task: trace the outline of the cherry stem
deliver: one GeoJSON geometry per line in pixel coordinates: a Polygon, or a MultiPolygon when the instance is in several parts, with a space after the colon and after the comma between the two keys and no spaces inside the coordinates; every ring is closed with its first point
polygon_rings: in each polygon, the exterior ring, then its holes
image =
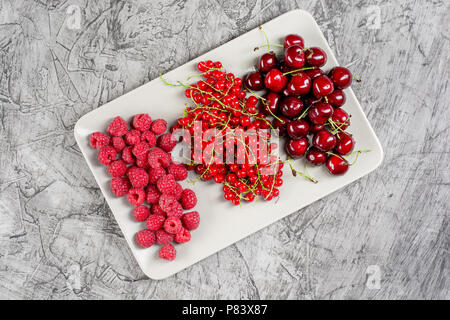
{"type": "Polygon", "coordinates": [[[358,82],[362,82],[360,81],[362,80],[354,75],[352,75],[354,79],[358,82]]]}
{"type": "Polygon", "coordinates": [[[271,45],[269,46],[269,44],[265,44],[266,45],[262,45],[254,48],[254,51],[256,51],[262,48],[268,47],[272,46],[275,47],[284,47],[283,45],[277,44],[270,44],[271,45]]]}
{"type": "Polygon", "coordinates": [[[298,120],[302,119],[306,114],[310,108],[311,106],[311,105],[307,107],[304,111],[297,119],[298,120]]]}
{"type": "Polygon", "coordinates": [[[292,164],[291,163],[292,158],[288,158],[286,161],[289,165],[291,169],[293,176],[295,176],[299,175],[309,180],[314,183],[318,183],[318,180],[317,180],[313,178],[308,174],[306,174],[294,168],[292,164]]]}
{"type": "Polygon", "coordinates": [[[299,72],[307,70],[315,69],[315,67],[307,67],[305,68],[304,68],[293,70],[283,73],[283,75],[287,75],[293,73],[299,72]]]}

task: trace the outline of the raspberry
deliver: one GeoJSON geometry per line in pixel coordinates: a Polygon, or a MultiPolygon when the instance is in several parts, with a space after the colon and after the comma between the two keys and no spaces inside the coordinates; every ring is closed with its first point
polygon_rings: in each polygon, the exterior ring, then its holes
{"type": "Polygon", "coordinates": [[[164,230],[168,233],[172,234],[176,234],[181,230],[182,226],[181,222],[178,218],[172,217],[168,218],[167,218],[164,223],[164,230]]]}
{"type": "Polygon", "coordinates": [[[141,138],[142,141],[145,141],[149,144],[149,148],[151,148],[155,146],[157,141],[157,139],[154,133],[150,131],[145,131],[147,132],[142,133],[141,138]]]}
{"type": "Polygon", "coordinates": [[[176,139],[169,133],[168,133],[161,135],[158,139],[158,147],[159,147],[164,150],[164,151],[169,152],[173,150],[177,143],[176,139]]]}
{"type": "Polygon", "coordinates": [[[182,215],[181,220],[184,227],[188,230],[193,230],[197,228],[199,224],[200,220],[200,217],[198,212],[196,211],[191,211],[193,212],[189,212],[182,215]]]}
{"type": "Polygon", "coordinates": [[[138,114],[134,116],[132,123],[134,128],[141,131],[145,131],[149,130],[152,122],[151,117],[147,114],[138,114]]]}
{"type": "Polygon", "coordinates": [[[194,208],[197,202],[197,198],[195,192],[190,189],[184,189],[181,196],[181,202],[183,209],[188,210],[194,208]]]}
{"type": "Polygon", "coordinates": [[[161,167],[157,167],[159,168],[152,168],[148,171],[149,177],[149,183],[154,184],[156,184],[158,180],[162,177],[166,175],[166,170],[161,167]]]}
{"type": "Polygon", "coordinates": [[[173,176],[174,175],[169,174],[165,176],[164,176],[157,181],[157,185],[158,189],[162,194],[167,193],[165,194],[170,194],[174,187],[175,189],[176,185],[176,182],[173,176]]]}
{"type": "Polygon", "coordinates": [[[182,227],[180,231],[175,235],[174,240],[178,243],[184,243],[190,241],[191,237],[191,233],[186,229],[182,227]]]}
{"type": "Polygon", "coordinates": [[[128,131],[125,136],[125,142],[129,145],[134,145],[141,141],[141,132],[133,129],[133,130],[128,131]]]}
{"type": "Polygon", "coordinates": [[[174,187],[168,194],[173,195],[178,201],[181,198],[183,190],[182,186],[178,183],[176,183],[174,187]]]}
{"type": "Polygon", "coordinates": [[[106,146],[101,148],[98,154],[98,159],[101,164],[108,165],[113,161],[115,160],[117,156],[117,152],[116,151],[113,147],[109,146],[106,146]]]}
{"type": "Polygon", "coordinates": [[[172,174],[177,181],[182,181],[186,179],[188,174],[186,167],[182,164],[178,164],[172,163],[168,168],[167,170],[169,174],[172,174]]]}
{"type": "Polygon", "coordinates": [[[147,229],[154,231],[158,230],[162,228],[165,220],[165,218],[163,215],[155,214],[151,214],[147,219],[146,223],[147,227],[147,229]]]}
{"type": "Polygon", "coordinates": [[[141,188],[133,188],[129,190],[127,196],[129,203],[135,206],[140,206],[145,200],[145,191],[141,188]]]}
{"type": "Polygon", "coordinates": [[[173,261],[176,257],[176,249],[169,243],[160,248],[159,257],[166,260],[171,261],[173,261]]]}
{"type": "Polygon", "coordinates": [[[126,144],[123,138],[121,137],[112,137],[111,141],[111,145],[115,148],[117,152],[119,152],[123,150],[125,148],[126,144]]]}
{"type": "Polygon", "coordinates": [[[127,194],[130,188],[130,183],[128,179],[126,178],[117,177],[112,179],[110,184],[113,194],[119,197],[121,197],[127,194]]]}
{"type": "Polygon", "coordinates": [[[120,177],[124,175],[127,169],[127,166],[125,162],[121,160],[115,160],[115,161],[108,165],[107,169],[109,173],[112,177],[120,177]]]}
{"type": "Polygon", "coordinates": [[[167,153],[161,149],[157,147],[151,149],[148,154],[148,159],[150,167],[154,168],[161,167],[165,168],[169,166],[171,162],[171,155],[167,153]]]}
{"type": "Polygon", "coordinates": [[[133,215],[136,221],[141,222],[145,221],[148,217],[150,214],[150,210],[148,207],[141,205],[136,207],[135,207],[133,211],[133,215]]]}
{"type": "Polygon", "coordinates": [[[156,186],[152,185],[148,185],[146,192],[147,191],[146,199],[147,203],[152,204],[157,204],[160,197],[160,195],[161,195],[157,189],[156,186]]]}
{"type": "Polygon", "coordinates": [[[90,144],[94,149],[98,149],[102,147],[107,146],[110,142],[110,137],[107,135],[101,132],[95,132],[90,135],[90,144]]]}
{"type": "Polygon", "coordinates": [[[131,147],[128,146],[124,148],[122,152],[122,160],[128,164],[132,164],[135,163],[135,159],[131,151],[131,147]]]}
{"type": "Polygon", "coordinates": [[[151,205],[151,213],[153,214],[157,214],[161,215],[166,216],[166,214],[161,208],[158,203],[151,205]]]}
{"type": "Polygon", "coordinates": [[[158,202],[162,210],[163,210],[167,213],[172,212],[175,214],[181,210],[182,213],[181,205],[180,205],[175,197],[171,195],[166,194],[162,194],[160,197],[158,202]]]}
{"type": "Polygon", "coordinates": [[[143,141],[140,142],[139,142],[132,148],[132,152],[134,156],[138,159],[142,159],[146,158],[149,151],[149,146],[147,142],[143,141]]]}
{"type": "Polygon", "coordinates": [[[155,232],[156,236],[156,242],[159,244],[164,245],[168,244],[173,241],[174,237],[173,235],[168,233],[163,229],[160,229],[155,232]]]}
{"type": "Polygon", "coordinates": [[[115,136],[119,137],[125,135],[128,131],[128,129],[127,124],[125,120],[119,116],[116,116],[110,124],[107,129],[107,131],[111,136],[115,136]]]}
{"type": "Polygon", "coordinates": [[[151,125],[151,130],[154,134],[159,135],[165,132],[167,128],[167,123],[165,120],[161,119],[156,119],[151,125]]]}
{"type": "Polygon", "coordinates": [[[136,165],[141,168],[145,170],[148,170],[150,167],[148,163],[148,158],[146,153],[145,157],[141,158],[137,158],[136,161],[136,165]]]}
{"type": "Polygon", "coordinates": [[[171,210],[166,213],[166,216],[169,217],[174,217],[178,219],[180,219],[183,214],[183,210],[181,204],[180,206],[179,202],[175,202],[171,208],[171,210]]]}
{"type": "Polygon", "coordinates": [[[149,230],[140,230],[136,235],[136,241],[138,245],[144,248],[147,248],[153,245],[156,241],[156,236],[154,232],[149,230]]]}
{"type": "Polygon", "coordinates": [[[144,169],[136,167],[132,167],[127,170],[127,175],[133,187],[139,188],[147,186],[148,182],[148,175],[146,171],[144,169]]]}

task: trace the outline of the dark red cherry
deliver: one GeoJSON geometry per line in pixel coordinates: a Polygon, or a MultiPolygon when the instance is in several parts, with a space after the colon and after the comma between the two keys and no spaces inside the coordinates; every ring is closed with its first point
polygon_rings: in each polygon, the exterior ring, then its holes
{"type": "Polygon", "coordinates": [[[337,143],[336,150],[339,154],[343,155],[347,155],[348,154],[353,150],[354,146],[354,140],[351,135],[345,132],[342,132],[337,135],[337,143]]]}
{"type": "Polygon", "coordinates": [[[325,51],[320,48],[316,47],[312,47],[306,50],[306,61],[309,66],[321,67],[325,65],[327,60],[327,56],[325,52],[325,51]]]}
{"type": "Polygon", "coordinates": [[[255,71],[255,72],[250,73],[246,76],[245,80],[245,84],[248,89],[255,91],[259,91],[263,89],[264,87],[264,80],[262,74],[259,72],[255,71]]]}
{"type": "Polygon", "coordinates": [[[297,45],[292,45],[285,50],[284,61],[286,66],[294,69],[298,69],[302,68],[305,64],[305,57],[302,46],[297,45]]]}
{"type": "Polygon", "coordinates": [[[285,116],[289,118],[293,118],[297,116],[299,116],[303,109],[303,102],[299,99],[295,97],[291,96],[283,98],[280,102],[279,107],[281,113],[285,116]]]}
{"type": "Polygon", "coordinates": [[[286,73],[295,70],[291,68],[290,68],[283,64],[281,64],[279,69],[282,73],[286,73]]]}
{"type": "Polygon", "coordinates": [[[286,151],[290,156],[294,158],[298,158],[302,157],[305,153],[308,147],[309,143],[308,138],[304,137],[306,138],[296,139],[289,139],[286,144],[286,151]]]}
{"type": "Polygon", "coordinates": [[[346,97],[344,92],[343,91],[339,89],[335,89],[331,94],[327,96],[328,103],[332,105],[332,106],[336,108],[340,107],[344,105],[346,101],[346,97]]]}
{"type": "Polygon", "coordinates": [[[313,147],[309,149],[306,155],[306,159],[308,162],[309,163],[316,166],[321,165],[325,163],[327,159],[327,157],[326,153],[321,151],[314,147],[313,147]]]}
{"type": "Polygon", "coordinates": [[[344,130],[350,125],[350,121],[348,113],[341,108],[337,108],[338,109],[335,109],[332,118],[331,116],[331,120],[335,122],[338,127],[342,130],[344,130]]]}
{"type": "Polygon", "coordinates": [[[303,49],[304,45],[304,41],[302,37],[298,35],[294,34],[290,34],[286,36],[284,40],[284,47],[285,49],[293,45],[298,45],[302,47],[303,49]]]}
{"type": "Polygon", "coordinates": [[[287,85],[280,93],[281,96],[284,97],[288,97],[288,96],[292,95],[292,94],[288,88],[287,89],[287,85]]]}
{"type": "Polygon", "coordinates": [[[280,98],[278,93],[272,92],[268,92],[267,94],[262,97],[266,100],[260,100],[260,111],[266,115],[274,115],[278,114],[278,105],[280,98]]]}
{"type": "Polygon", "coordinates": [[[286,127],[290,120],[284,116],[281,115],[276,118],[275,117],[272,123],[273,128],[279,130],[279,135],[280,137],[285,135],[286,131],[286,127]]]}
{"type": "Polygon", "coordinates": [[[313,105],[309,110],[308,115],[309,120],[314,124],[321,125],[325,123],[333,114],[334,110],[332,106],[330,104],[322,102],[318,102],[313,105]]]}
{"type": "Polygon", "coordinates": [[[302,97],[303,101],[305,106],[310,106],[315,103],[317,102],[317,98],[314,97],[309,95],[308,96],[302,97]]]}
{"type": "Polygon", "coordinates": [[[271,69],[267,74],[264,82],[267,89],[272,91],[277,92],[281,91],[286,85],[287,81],[287,77],[281,73],[278,69],[271,69]]]}
{"type": "Polygon", "coordinates": [[[277,66],[277,59],[274,53],[266,53],[260,57],[258,64],[258,70],[261,72],[265,73],[269,71],[277,66]]]}
{"type": "Polygon", "coordinates": [[[315,68],[313,69],[305,70],[304,72],[313,80],[318,77],[324,74],[320,68],[315,68]]]}
{"type": "Polygon", "coordinates": [[[337,89],[344,89],[350,86],[352,82],[353,77],[351,73],[347,68],[338,66],[339,67],[334,67],[329,73],[329,77],[333,82],[337,89]]]}
{"type": "Polygon", "coordinates": [[[312,89],[313,89],[313,93],[315,97],[320,98],[328,95],[332,93],[334,89],[334,87],[333,83],[330,78],[325,75],[321,75],[313,80],[312,89]]]}
{"type": "Polygon", "coordinates": [[[330,151],[336,147],[337,141],[336,137],[326,129],[323,129],[319,131],[313,136],[312,142],[315,147],[320,150],[325,152],[330,151]]]}
{"type": "Polygon", "coordinates": [[[348,161],[341,157],[337,155],[330,155],[327,160],[326,165],[327,168],[330,173],[334,175],[339,175],[343,174],[348,171],[349,166],[348,161]]]}
{"type": "Polygon", "coordinates": [[[294,75],[288,83],[287,88],[292,95],[304,95],[308,93],[311,87],[311,80],[307,74],[302,72],[299,72],[294,75]]]}
{"type": "Polygon", "coordinates": [[[310,127],[310,132],[312,133],[316,133],[323,129],[325,129],[325,125],[322,124],[322,125],[311,124],[310,127]]]}
{"type": "Polygon", "coordinates": [[[309,130],[309,123],[305,120],[302,119],[298,120],[294,120],[288,123],[286,127],[287,134],[293,139],[299,139],[304,137],[308,134],[309,130]]]}

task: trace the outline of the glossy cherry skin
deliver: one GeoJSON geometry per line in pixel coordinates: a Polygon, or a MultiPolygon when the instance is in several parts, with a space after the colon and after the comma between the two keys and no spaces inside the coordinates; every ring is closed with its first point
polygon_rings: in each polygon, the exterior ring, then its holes
{"type": "Polygon", "coordinates": [[[277,59],[275,55],[271,53],[264,53],[260,58],[258,62],[258,70],[261,72],[266,73],[277,66],[277,59]]]}
{"type": "Polygon", "coordinates": [[[298,120],[294,120],[288,123],[286,127],[287,134],[293,139],[299,139],[305,137],[308,133],[310,128],[309,123],[305,120],[302,119],[298,120]]]}
{"type": "Polygon", "coordinates": [[[292,95],[292,94],[287,87],[287,85],[280,93],[281,96],[283,97],[287,97],[291,95],[292,95]]]}
{"type": "Polygon", "coordinates": [[[267,74],[264,81],[265,87],[269,90],[276,92],[280,91],[286,86],[287,82],[287,77],[281,73],[282,72],[277,69],[271,69],[267,74]]]}
{"type": "Polygon", "coordinates": [[[255,71],[255,72],[250,73],[246,76],[245,80],[245,84],[248,89],[255,91],[259,91],[263,89],[264,87],[264,80],[262,74],[259,72],[255,71]]]}
{"type": "Polygon", "coordinates": [[[325,152],[321,151],[314,147],[313,147],[309,149],[306,155],[306,160],[312,165],[316,166],[321,165],[325,163],[327,159],[327,156],[325,152]]]}
{"type": "Polygon", "coordinates": [[[321,75],[313,80],[312,90],[315,97],[320,98],[328,95],[332,93],[334,89],[334,87],[333,83],[330,78],[325,75],[321,75]]]}
{"type": "Polygon", "coordinates": [[[290,120],[284,116],[281,115],[276,118],[275,117],[272,123],[273,128],[279,130],[279,135],[280,137],[285,135],[286,131],[286,127],[290,120]]]}
{"type": "Polygon", "coordinates": [[[354,146],[354,140],[350,134],[343,132],[342,132],[338,134],[336,150],[340,155],[346,155],[348,154],[353,150],[354,146]]]}
{"type": "Polygon", "coordinates": [[[274,115],[278,114],[278,106],[280,98],[279,94],[274,92],[268,92],[263,98],[266,100],[260,100],[260,111],[266,115],[274,115]]]}
{"type": "Polygon", "coordinates": [[[285,49],[292,46],[293,45],[298,45],[302,47],[303,49],[304,45],[304,40],[301,36],[294,34],[290,34],[286,36],[284,40],[284,47],[285,49]]]}
{"type": "Polygon", "coordinates": [[[325,152],[330,151],[335,148],[337,144],[337,140],[335,136],[327,130],[323,129],[319,131],[313,136],[312,143],[316,148],[320,150],[325,152]]]}
{"type": "Polygon", "coordinates": [[[285,65],[290,68],[297,69],[298,69],[302,68],[305,64],[305,57],[304,52],[302,47],[298,45],[292,45],[285,50],[284,61],[285,65]]]}
{"type": "Polygon", "coordinates": [[[306,73],[300,72],[294,75],[288,83],[286,88],[287,88],[292,95],[303,95],[307,94],[310,90],[311,86],[312,83],[310,78],[306,73]]]}
{"type": "Polygon", "coordinates": [[[350,124],[350,121],[348,113],[341,108],[336,108],[338,109],[335,109],[333,114],[331,118],[332,121],[336,122],[336,124],[341,130],[345,130],[350,124]]]}
{"type": "Polygon", "coordinates": [[[327,160],[326,165],[327,168],[330,173],[334,175],[341,175],[348,171],[349,166],[348,161],[341,157],[336,155],[330,155],[327,160]]]}
{"type": "Polygon", "coordinates": [[[335,89],[331,94],[327,96],[328,103],[332,105],[333,107],[338,108],[344,105],[346,101],[346,97],[344,92],[343,91],[339,89],[335,89]]]}
{"type": "Polygon", "coordinates": [[[330,70],[329,75],[330,78],[333,82],[336,88],[340,89],[344,89],[350,86],[352,82],[353,77],[351,73],[348,69],[344,67],[338,66],[330,70]]]}
{"type": "Polygon", "coordinates": [[[309,76],[311,80],[313,80],[318,77],[322,75],[323,75],[323,71],[319,68],[315,68],[313,69],[305,70],[304,72],[309,76]]]}
{"type": "Polygon", "coordinates": [[[312,47],[306,50],[306,62],[309,66],[320,67],[324,66],[325,65],[327,60],[327,56],[325,52],[320,48],[316,47],[312,47]]]}
{"type": "Polygon", "coordinates": [[[334,110],[332,106],[330,104],[322,102],[317,102],[319,103],[316,103],[310,108],[308,113],[308,117],[312,124],[321,125],[325,123],[333,114],[334,110]]]}
{"type": "Polygon", "coordinates": [[[296,97],[290,96],[282,99],[279,105],[280,112],[285,116],[289,118],[293,118],[297,116],[299,116],[302,111],[304,106],[302,101],[296,97]]]}
{"type": "Polygon", "coordinates": [[[321,124],[323,125],[310,124],[310,132],[312,133],[316,133],[323,129],[325,129],[325,125],[321,124]]]}
{"type": "Polygon", "coordinates": [[[286,151],[291,157],[295,158],[299,158],[303,156],[306,152],[307,149],[309,145],[309,141],[306,137],[305,138],[297,139],[289,139],[286,144],[285,149],[286,147],[286,151]]]}

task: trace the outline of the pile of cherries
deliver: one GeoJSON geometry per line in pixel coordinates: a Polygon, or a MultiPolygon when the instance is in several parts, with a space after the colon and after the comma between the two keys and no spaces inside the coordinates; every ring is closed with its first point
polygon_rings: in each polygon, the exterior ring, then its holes
{"type": "Polygon", "coordinates": [[[345,131],[350,124],[350,115],[341,108],[347,99],[343,90],[352,84],[353,76],[347,68],[339,66],[333,68],[327,73],[320,69],[327,63],[327,56],[324,50],[318,47],[305,47],[303,37],[291,33],[284,38],[284,54],[280,56],[270,51],[260,57],[257,64],[257,70],[248,74],[245,78],[244,83],[249,92],[267,90],[260,100],[259,107],[261,112],[272,119],[273,127],[279,129],[280,136],[286,136],[287,140],[285,147],[287,153],[293,158],[300,158],[306,155],[306,160],[313,165],[320,165],[325,164],[330,173],[336,175],[343,174],[348,170],[349,164],[344,156],[351,154],[355,143],[352,135],[345,131]]]}
{"type": "MultiPolygon", "coordinates": [[[[270,134],[264,139],[256,139],[256,151],[251,153],[248,149],[252,136],[246,136],[242,139],[233,139],[227,142],[227,135],[232,134],[239,130],[245,131],[263,129],[270,129],[272,125],[266,114],[257,111],[258,99],[255,95],[248,95],[248,91],[244,89],[242,79],[224,71],[221,61],[200,61],[197,66],[201,74],[196,76],[200,79],[194,84],[189,85],[178,82],[177,86],[185,86],[185,96],[192,100],[193,106],[186,107],[184,114],[171,129],[171,133],[178,129],[189,134],[184,136],[183,141],[191,146],[190,164],[188,164],[188,169],[193,170],[199,175],[199,179],[207,181],[212,180],[216,183],[223,184],[224,199],[231,201],[234,205],[238,205],[244,200],[248,202],[253,202],[258,195],[269,201],[279,195],[279,188],[283,183],[281,170],[284,164],[280,161],[278,156],[271,155],[273,150],[279,146],[270,143],[270,134]],[[214,151],[218,148],[216,140],[219,136],[223,138],[223,148],[234,148],[234,161],[223,161],[223,163],[212,161],[214,151]],[[215,130],[215,135],[208,142],[201,137],[196,137],[193,131],[198,130],[204,132],[210,129],[215,130]],[[202,158],[194,162],[195,145],[201,145],[202,158]],[[239,161],[237,157],[239,149],[245,151],[245,158],[239,161]],[[268,152],[258,152],[262,147],[268,152]]],[[[173,85],[163,79],[166,84],[173,85]]]]}

